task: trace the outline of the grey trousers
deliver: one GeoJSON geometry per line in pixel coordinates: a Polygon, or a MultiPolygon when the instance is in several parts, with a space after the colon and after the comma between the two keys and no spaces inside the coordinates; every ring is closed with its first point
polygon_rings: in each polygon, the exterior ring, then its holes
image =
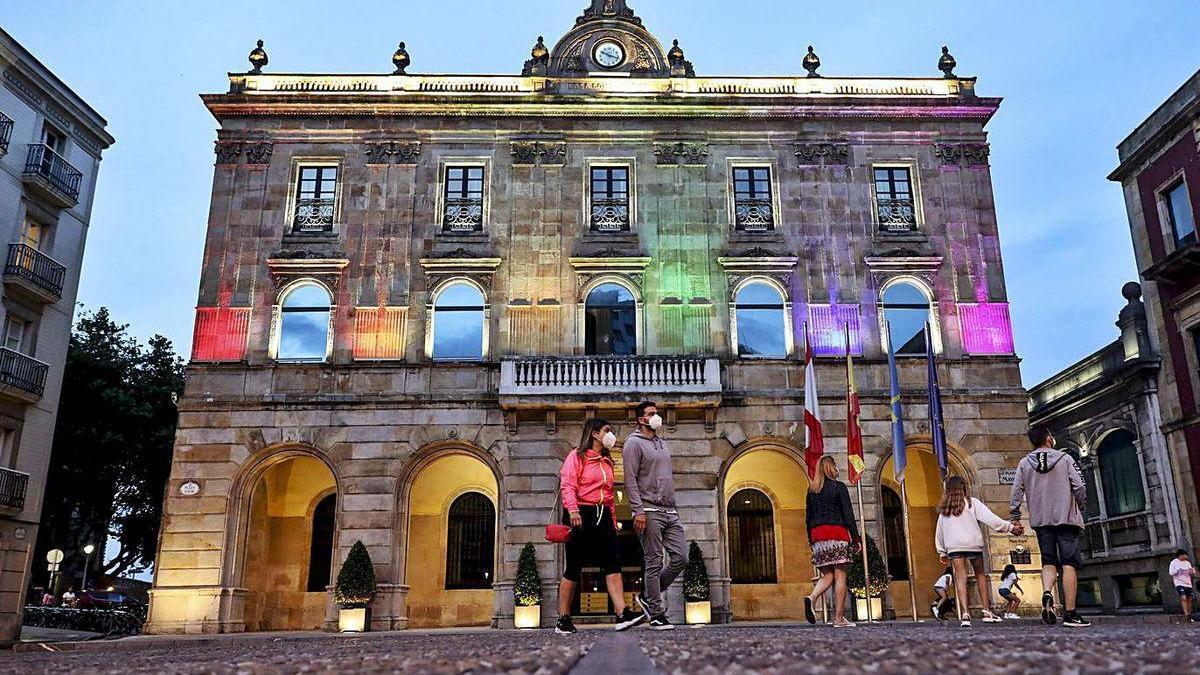
{"type": "Polygon", "coordinates": [[[645,532],[639,536],[644,556],[644,582],[642,599],[652,617],[666,613],[662,595],[682,572],[687,562],[687,543],[685,533],[678,515],[661,512],[646,512],[647,524],[645,532]],[[668,561],[664,566],[664,551],[668,557],[668,561]]]}

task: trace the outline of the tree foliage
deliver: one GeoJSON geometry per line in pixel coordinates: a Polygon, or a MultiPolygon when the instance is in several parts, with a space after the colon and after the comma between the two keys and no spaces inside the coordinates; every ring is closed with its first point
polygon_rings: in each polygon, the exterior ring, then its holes
{"type": "Polygon", "coordinates": [[[515,598],[517,606],[527,607],[540,605],[542,598],[541,580],[538,570],[535,549],[532,543],[526,543],[520,554],[514,589],[515,598]]]}
{"type": "Polygon", "coordinates": [[[691,541],[689,551],[689,558],[684,570],[683,591],[687,602],[700,602],[710,600],[710,587],[708,574],[701,550],[696,541],[691,541]]]}
{"type": "Polygon", "coordinates": [[[376,593],[376,577],[369,553],[362,541],[356,541],[349,553],[338,574],[334,591],[334,602],[344,608],[359,608],[368,606],[376,593]]]}
{"type": "Polygon", "coordinates": [[[177,418],[175,403],[184,386],[184,363],[169,340],[156,334],[144,346],[129,334],[127,325],[114,323],[106,307],[80,316],[70,337],[38,542],[39,560],[49,548],[62,548],[67,555],[63,570],[68,580],[80,574],[84,560],[80,550],[87,543],[96,545],[88,575],[91,580],[143,571],[154,562],[166,485],[169,476],[177,418]],[[110,539],[116,542],[116,551],[104,550],[110,539]]]}
{"type": "MultiPolygon", "coordinates": [[[[872,537],[866,537],[867,545],[867,555],[870,572],[870,597],[881,597],[888,588],[890,578],[886,564],[872,537]]],[[[854,560],[847,572],[847,584],[852,593],[858,598],[863,599],[867,597],[866,579],[864,573],[861,553],[854,555],[854,560]]]]}

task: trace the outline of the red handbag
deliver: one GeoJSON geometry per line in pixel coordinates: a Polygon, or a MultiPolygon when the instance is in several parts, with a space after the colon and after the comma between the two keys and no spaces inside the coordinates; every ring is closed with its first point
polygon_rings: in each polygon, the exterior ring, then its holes
{"type": "MultiPolygon", "coordinates": [[[[556,491],[556,496],[545,531],[545,537],[548,542],[558,544],[565,544],[570,540],[573,528],[556,522],[556,517],[559,512],[559,506],[561,499],[561,477],[559,487],[556,491]]],[[[578,474],[582,477],[583,469],[582,465],[578,474]]]]}

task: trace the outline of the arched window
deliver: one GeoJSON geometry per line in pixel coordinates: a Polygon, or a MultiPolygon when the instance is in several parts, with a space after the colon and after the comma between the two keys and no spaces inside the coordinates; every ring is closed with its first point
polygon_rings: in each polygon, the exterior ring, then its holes
{"type": "Polygon", "coordinates": [[[761,281],[748,284],[738,291],[735,301],[735,313],[738,355],[745,356],[780,358],[787,358],[786,321],[784,299],[780,293],[774,286],[761,281]]]}
{"type": "Polygon", "coordinates": [[[1077,448],[1069,445],[1064,445],[1059,448],[1074,460],[1084,480],[1086,489],[1086,504],[1084,510],[1085,520],[1091,521],[1101,516],[1099,493],[1096,484],[1096,469],[1093,457],[1083,457],[1077,448]]]}
{"type": "Polygon", "coordinates": [[[760,490],[744,489],[734,494],[727,507],[731,582],[749,584],[776,583],[777,579],[773,509],[770,500],[760,490]]]}
{"type": "Polygon", "coordinates": [[[449,509],[448,524],[446,573],[446,589],[490,589],[494,581],[494,557],[496,516],[495,507],[487,496],[477,492],[468,492],[456,498],[449,509]]]}
{"type": "Polygon", "coordinates": [[[436,360],[467,361],[482,361],[484,349],[484,296],[475,286],[459,281],[450,285],[438,293],[435,301],[432,334],[432,358],[436,360]]]}
{"type": "Polygon", "coordinates": [[[314,510],[313,516],[307,588],[307,592],[325,592],[330,583],[336,515],[336,494],[331,494],[321,499],[314,510]]]}
{"type": "Polygon", "coordinates": [[[293,287],[282,299],[278,354],[277,358],[282,361],[311,362],[322,362],[327,359],[329,348],[331,300],[329,293],[322,287],[314,283],[306,283],[293,287]]]}
{"type": "Polygon", "coordinates": [[[590,355],[617,355],[622,356],[635,355],[637,351],[636,301],[632,292],[623,285],[615,283],[604,283],[592,290],[587,297],[585,307],[585,354],[590,355]]]}
{"type": "Polygon", "coordinates": [[[1098,448],[1097,453],[1101,485],[1103,490],[1106,514],[1108,518],[1139,512],[1145,509],[1146,503],[1142,480],[1142,472],[1133,434],[1126,431],[1119,431],[1109,434],[1098,448]]]}
{"type": "Polygon", "coordinates": [[[924,325],[931,320],[930,301],[927,295],[912,282],[902,281],[887,287],[883,295],[883,312],[892,351],[896,356],[917,355],[924,355],[926,351],[924,335],[924,325]]]}
{"type": "Polygon", "coordinates": [[[885,486],[881,488],[884,525],[885,543],[887,551],[887,563],[889,574],[893,580],[909,580],[909,573],[907,559],[907,551],[904,533],[903,508],[899,495],[893,490],[885,486]]]}

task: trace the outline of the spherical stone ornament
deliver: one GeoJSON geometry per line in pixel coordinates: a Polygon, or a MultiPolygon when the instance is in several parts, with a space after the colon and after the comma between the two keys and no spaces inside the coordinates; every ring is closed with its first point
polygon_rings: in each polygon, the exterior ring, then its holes
{"type": "Polygon", "coordinates": [[[258,39],[256,48],[249,54],[248,59],[252,66],[251,74],[261,74],[262,68],[269,63],[269,58],[264,48],[264,40],[258,39]]]}
{"type": "Polygon", "coordinates": [[[15,538],[19,540],[24,540],[27,534],[27,531],[25,527],[16,527],[13,533],[15,538]]]}
{"type": "Polygon", "coordinates": [[[200,485],[194,481],[190,481],[183,483],[180,487],[180,493],[185,496],[196,496],[200,491],[200,485]]]}
{"type": "Polygon", "coordinates": [[[411,63],[411,58],[407,51],[405,42],[400,42],[397,51],[394,53],[392,61],[396,69],[393,74],[400,75],[406,74],[406,69],[411,63]]]}

